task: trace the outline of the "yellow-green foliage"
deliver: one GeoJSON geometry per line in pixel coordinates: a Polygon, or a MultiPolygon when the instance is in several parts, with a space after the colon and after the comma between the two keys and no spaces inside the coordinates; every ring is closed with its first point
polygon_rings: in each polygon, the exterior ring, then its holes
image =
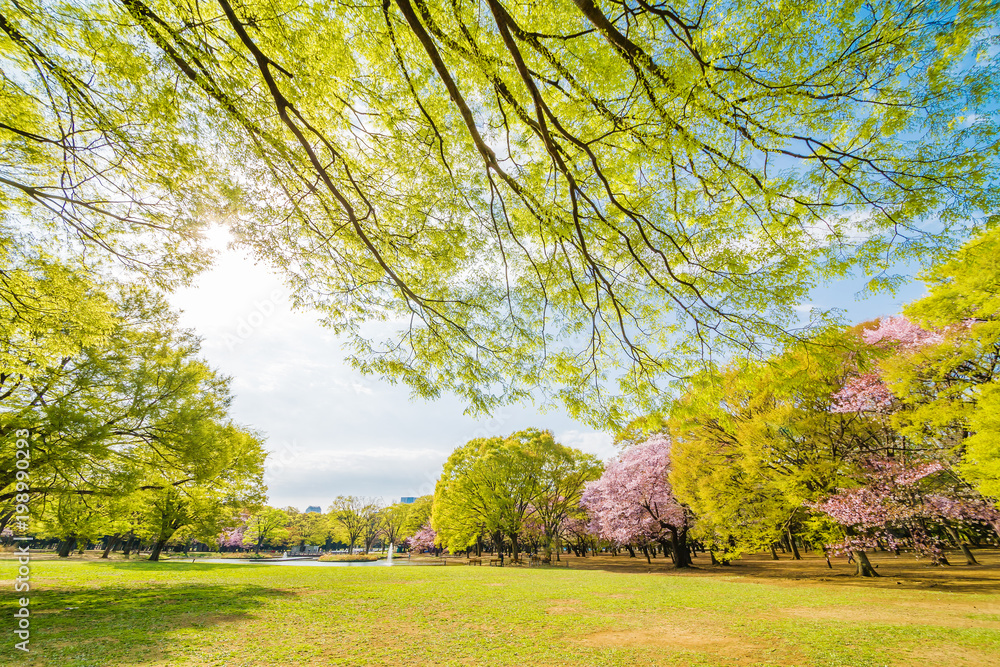
{"type": "Polygon", "coordinates": [[[915,322],[929,329],[943,329],[944,341],[936,345],[898,352],[883,363],[884,374],[893,391],[906,407],[895,416],[895,425],[907,437],[952,448],[960,461],[956,468],[984,494],[1000,502],[1000,337],[1000,227],[970,241],[949,261],[930,269],[921,276],[928,284],[930,294],[906,307],[904,313],[915,322]]]}
{"type": "Polygon", "coordinates": [[[861,347],[854,332],[835,331],[790,348],[768,362],[735,364],[719,373],[706,373],[694,378],[685,394],[674,403],[668,425],[673,440],[671,480],[677,497],[694,511],[696,518],[694,534],[710,543],[715,550],[727,557],[767,547],[789,529],[797,533],[816,533],[816,525],[805,526],[805,502],[819,500],[847,482],[854,469],[850,457],[894,436],[876,420],[830,412],[831,397],[846,376],[862,364],[861,347]]]}

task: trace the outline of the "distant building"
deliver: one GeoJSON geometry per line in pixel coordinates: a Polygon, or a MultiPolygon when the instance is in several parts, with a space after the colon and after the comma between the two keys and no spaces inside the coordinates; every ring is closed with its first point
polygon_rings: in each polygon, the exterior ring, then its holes
{"type": "Polygon", "coordinates": [[[322,513],[321,507],[317,506],[310,506],[306,508],[305,513],[322,513]]]}
{"type": "Polygon", "coordinates": [[[400,497],[400,502],[404,504],[411,504],[415,502],[417,498],[418,497],[400,497]]]}

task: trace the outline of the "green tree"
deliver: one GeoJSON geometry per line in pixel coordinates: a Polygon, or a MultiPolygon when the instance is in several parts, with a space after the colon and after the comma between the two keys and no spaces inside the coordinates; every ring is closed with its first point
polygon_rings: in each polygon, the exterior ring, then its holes
{"type": "MultiPolygon", "coordinates": [[[[833,331],[809,343],[795,345],[768,361],[754,364],[739,363],[718,373],[705,373],[694,378],[685,394],[672,405],[669,427],[673,443],[671,480],[676,497],[697,515],[694,536],[707,542],[716,558],[725,563],[742,553],[771,548],[778,542],[785,542],[797,556],[795,537],[804,533],[809,515],[803,503],[820,501],[843,486],[851,486],[856,462],[868,455],[884,456],[906,445],[881,417],[832,411],[833,395],[842,388],[844,380],[859,369],[871,368],[856,331],[833,331]]],[[[809,531],[814,534],[816,526],[810,523],[809,531]]]]}
{"type": "Polygon", "coordinates": [[[446,462],[435,490],[431,523],[442,545],[454,551],[464,549],[476,543],[484,535],[490,535],[498,546],[507,537],[511,542],[516,559],[529,517],[534,515],[546,531],[548,549],[575,498],[586,480],[599,472],[599,466],[593,457],[556,443],[548,430],[528,429],[503,438],[499,437],[476,439],[455,450],[446,462]]]}
{"type": "Polygon", "coordinates": [[[157,66],[150,52],[118,31],[107,30],[107,12],[89,4],[29,0],[5,6],[0,13],[0,98],[4,114],[0,127],[0,227],[28,228],[47,238],[58,237],[62,252],[113,260],[166,287],[187,279],[208,264],[209,256],[201,247],[200,232],[209,220],[234,204],[222,174],[214,170],[211,154],[215,144],[199,129],[190,95],[173,85],[171,72],[157,66]]]}
{"type": "Polygon", "coordinates": [[[278,541],[288,536],[289,532],[287,527],[290,518],[287,511],[268,506],[264,506],[252,512],[247,519],[244,540],[247,545],[252,545],[257,554],[266,543],[278,541]]]}
{"type": "Polygon", "coordinates": [[[407,516],[403,531],[404,537],[408,537],[419,531],[425,524],[429,522],[431,517],[433,504],[433,495],[419,496],[413,503],[408,505],[407,516]]]}
{"type": "Polygon", "coordinates": [[[406,531],[406,527],[411,514],[412,504],[395,503],[382,509],[381,514],[381,530],[385,544],[398,546],[404,538],[409,535],[406,531]]]}
{"type": "MultiPolygon", "coordinates": [[[[31,435],[33,493],[52,496],[60,494],[126,496],[136,490],[149,490],[168,485],[198,484],[216,478],[229,464],[224,455],[238,438],[250,438],[239,448],[245,458],[245,474],[261,483],[253,467],[262,463],[260,438],[252,434],[235,435],[235,430],[228,426],[229,380],[216,373],[197,357],[200,343],[191,333],[178,328],[175,316],[162,299],[139,287],[118,293],[108,320],[114,322],[107,336],[82,346],[76,353],[35,371],[31,377],[10,378],[6,393],[0,394],[0,462],[0,502],[6,507],[17,493],[13,462],[16,429],[27,429],[31,435]]],[[[4,526],[9,519],[9,510],[0,513],[4,526]]]]}
{"type": "Polygon", "coordinates": [[[59,365],[65,358],[77,356],[83,348],[101,343],[111,332],[116,321],[113,304],[96,279],[81,265],[71,265],[54,260],[42,251],[4,233],[0,227],[0,342],[0,401],[7,398],[22,385],[47,369],[59,365]]]}
{"type": "Polygon", "coordinates": [[[548,451],[544,457],[540,478],[543,485],[532,504],[533,514],[541,528],[545,558],[551,561],[553,545],[558,543],[563,523],[572,516],[578,508],[586,483],[600,478],[604,466],[595,456],[555,443],[550,432],[541,432],[540,437],[551,442],[546,442],[548,451]]]}
{"type": "Polygon", "coordinates": [[[894,416],[894,424],[905,436],[939,449],[953,449],[960,459],[957,470],[982,493],[1000,502],[1000,341],[1000,230],[996,229],[972,240],[950,259],[926,271],[921,277],[928,285],[928,295],[908,305],[903,311],[906,316],[929,331],[943,332],[940,342],[922,345],[896,345],[894,353],[882,363],[882,371],[886,381],[903,406],[894,416]]]}
{"type": "Polygon", "coordinates": [[[285,507],[284,511],[288,517],[289,523],[287,527],[289,532],[288,537],[288,543],[303,547],[307,545],[322,545],[326,542],[328,531],[327,519],[323,514],[316,512],[300,512],[294,507],[285,507]]]}
{"type": "Polygon", "coordinates": [[[160,552],[177,531],[183,528],[191,535],[203,541],[212,540],[222,532],[234,513],[242,508],[253,508],[263,505],[263,466],[266,455],[261,438],[254,433],[227,424],[217,425],[203,433],[204,440],[194,443],[188,451],[194,457],[183,465],[161,469],[158,476],[148,478],[143,488],[147,495],[146,513],[149,518],[147,534],[155,540],[150,560],[158,560],[160,552]]]}
{"type": "Polygon", "coordinates": [[[381,508],[378,500],[373,498],[349,496],[338,496],[334,501],[328,511],[332,519],[337,522],[344,532],[345,541],[349,544],[349,554],[353,554],[355,546],[361,539],[367,553],[378,532],[377,517],[378,513],[381,508]]]}
{"type": "Polygon", "coordinates": [[[157,255],[149,236],[165,238],[164,274],[200,265],[186,260],[200,213],[243,202],[247,213],[234,218],[238,239],[285,272],[303,303],[317,307],[334,330],[347,338],[357,368],[403,380],[424,397],[455,390],[477,411],[520,400],[541,382],[574,413],[619,426],[639,406],[658,408],[665,385],[711,349],[762,350],[769,341],[796,335],[798,305],[812,285],[856,269],[871,276],[872,289],[896,285],[891,260],[933,257],[996,214],[997,131],[993,3],[977,0],[930,3],[801,1],[792,8],[748,3],[622,4],[608,0],[562,2],[397,0],[385,3],[314,4],[219,0],[192,5],[158,0],[47,2],[24,0],[3,9],[4,150],[0,174],[5,206],[62,219],[91,244],[125,257],[157,255]],[[383,346],[384,330],[359,326],[369,320],[409,322],[383,346]],[[104,189],[122,193],[111,211],[99,210],[104,189]],[[233,171],[233,188],[212,169],[233,171]]]}

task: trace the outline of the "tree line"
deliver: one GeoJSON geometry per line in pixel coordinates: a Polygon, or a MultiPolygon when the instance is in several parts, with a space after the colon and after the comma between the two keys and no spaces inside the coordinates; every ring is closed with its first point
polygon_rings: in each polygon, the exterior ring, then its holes
{"type": "MultiPolygon", "coordinates": [[[[752,3],[659,5],[587,0],[553,3],[405,0],[320,6],[301,3],[23,0],[0,9],[0,71],[5,104],[0,123],[0,421],[4,522],[17,507],[15,432],[32,432],[33,486],[46,525],[73,541],[103,531],[124,536],[217,535],[224,514],[262,505],[260,435],[230,422],[228,383],[198,359],[197,338],[179,329],[157,291],[186,283],[210,262],[199,235],[213,221],[229,224],[238,242],[282,271],[300,299],[343,337],[356,368],[405,382],[424,398],[455,391],[478,413],[524,399],[541,384],[574,415],[619,431],[641,412],[635,443],[669,435],[669,478],[634,490],[649,507],[634,529],[678,559],[692,538],[711,544],[722,562],[744,549],[802,538],[862,554],[861,545],[902,541],[936,558],[946,540],[977,539],[985,509],[997,496],[994,370],[996,271],[974,260],[997,255],[996,236],[988,233],[929,278],[938,304],[854,334],[830,325],[830,312],[800,323],[795,309],[815,284],[860,270],[874,291],[899,284],[892,261],[951,257],[961,241],[996,227],[998,150],[993,3],[976,0],[924,4],[808,2],[789,12],[752,3]],[[404,322],[389,344],[369,338],[371,320],[404,322]],[[696,522],[681,526],[673,500],[696,522]]],[[[449,545],[484,539],[517,551],[526,543],[558,544],[560,526],[575,525],[579,484],[557,493],[552,470],[579,460],[538,436],[513,436],[472,446],[445,471],[437,530],[449,545]],[[470,510],[448,499],[468,493],[470,510]]],[[[610,488],[587,496],[595,509],[621,496],[610,488]]]]}
{"type": "Polygon", "coordinates": [[[970,240],[954,257],[923,274],[929,293],[899,314],[851,327],[831,327],[764,359],[740,361],[695,375],[663,411],[634,420],[618,437],[623,452],[603,466],[582,453],[555,444],[550,433],[530,430],[502,438],[474,440],[451,454],[435,492],[431,527],[419,540],[455,549],[481,548],[485,539],[516,557],[521,544],[544,544],[547,557],[554,540],[582,533],[612,550],[661,549],[679,567],[689,566],[695,549],[707,550],[713,562],[725,565],[747,552],[786,550],[797,560],[806,547],[855,560],[859,576],[878,576],[865,553],[870,549],[907,550],[936,564],[948,564],[947,550],[957,550],[970,565],[977,562],[971,547],[997,543],[1000,532],[1000,379],[1000,268],[1000,229],[970,240]]]}
{"type": "Polygon", "coordinates": [[[85,544],[107,534],[118,543],[150,541],[154,561],[167,541],[184,536],[205,536],[215,533],[233,510],[262,501],[265,491],[262,479],[265,455],[262,435],[233,422],[229,410],[232,399],[228,380],[199,357],[200,339],[177,324],[177,317],[157,290],[138,284],[105,283],[84,265],[71,265],[12,235],[0,236],[8,264],[0,273],[0,300],[3,367],[0,371],[0,530],[11,529],[61,541],[60,555],[67,555],[76,543],[85,544]],[[17,437],[24,437],[30,455],[18,465],[17,437]],[[30,525],[15,521],[19,508],[30,506],[30,525]]]}

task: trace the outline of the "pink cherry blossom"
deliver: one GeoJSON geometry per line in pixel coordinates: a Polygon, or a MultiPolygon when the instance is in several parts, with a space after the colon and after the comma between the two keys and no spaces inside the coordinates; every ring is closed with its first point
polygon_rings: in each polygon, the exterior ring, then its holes
{"type": "Polygon", "coordinates": [[[1000,512],[980,498],[966,498],[959,495],[923,494],[920,483],[928,477],[947,470],[947,466],[938,460],[916,464],[894,459],[868,460],[863,466],[864,484],[858,488],[843,490],[821,502],[806,505],[827,515],[846,528],[847,535],[843,541],[828,546],[837,554],[873,547],[880,542],[893,549],[902,533],[908,534],[917,553],[930,556],[935,563],[943,560],[944,544],[928,529],[945,520],[956,522],[978,522],[1000,527],[1000,512]]]}
{"type": "Polygon", "coordinates": [[[865,330],[862,334],[864,341],[871,345],[888,342],[893,342],[906,349],[916,349],[928,345],[937,344],[943,342],[943,334],[938,331],[928,331],[910,321],[907,317],[900,315],[880,319],[878,326],[874,329],[865,330]]]}
{"type": "Polygon", "coordinates": [[[878,375],[869,373],[852,377],[847,381],[841,390],[833,394],[833,403],[831,407],[831,412],[838,413],[870,412],[881,413],[889,412],[893,403],[893,395],[878,375]]]}
{"type": "Polygon", "coordinates": [[[247,522],[250,516],[249,512],[244,511],[239,514],[238,518],[241,525],[226,529],[217,537],[220,547],[239,548],[244,546],[245,533],[247,526],[247,522]]]}
{"type": "Polygon", "coordinates": [[[673,495],[668,476],[670,468],[670,441],[665,435],[655,435],[644,443],[630,447],[622,454],[608,463],[600,479],[587,485],[581,503],[587,510],[591,518],[590,531],[621,545],[639,541],[666,539],[673,531],[684,532],[688,525],[688,513],[673,495]]]}
{"type": "Polygon", "coordinates": [[[436,533],[428,521],[425,525],[413,535],[406,539],[405,542],[413,551],[420,552],[420,551],[434,549],[436,538],[436,533]]]}

